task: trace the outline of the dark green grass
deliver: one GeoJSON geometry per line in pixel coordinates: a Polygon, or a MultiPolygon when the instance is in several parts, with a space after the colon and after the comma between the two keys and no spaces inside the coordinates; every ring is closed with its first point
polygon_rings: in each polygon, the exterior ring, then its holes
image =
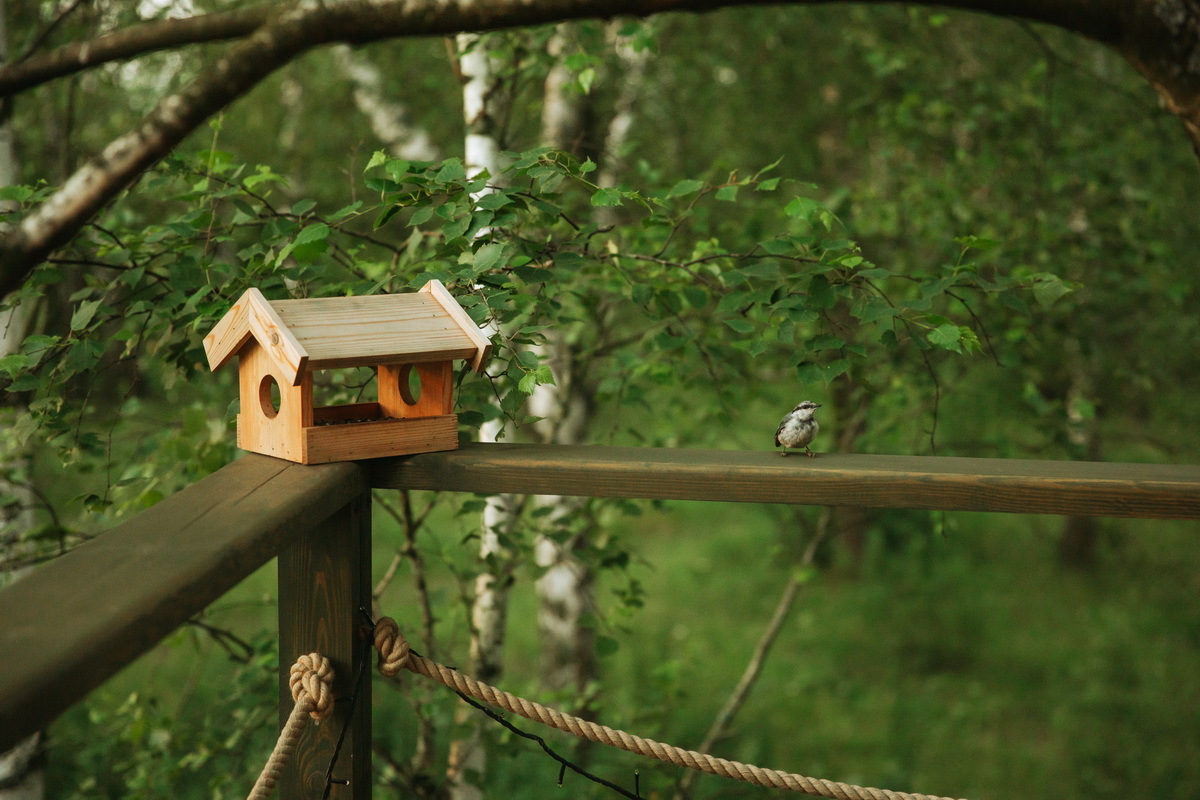
{"type": "MultiPolygon", "coordinates": [[[[1057,567],[1054,548],[1059,520],[1041,516],[884,514],[858,563],[839,550],[805,583],[754,692],[715,754],[808,775],[883,787],[978,798],[1189,798],[1200,796],[1200,532],[1194,523],[1108,522],[1098,564],[1087,572],[1057,567]]],[[[628,570],[603,576],[597,593],[608,611],[600,628],[618,647],[605,657],[593,705],[598,721],[681,746],[694,748],[735,683],[791,572],[798,532],[779,529],[780,515],[756,506],[676,503],[615,523],[635,558],[628,570]],[[644,607],[629,613],[615,608],[614,595],[631,577],[642,583],[644,607]]],[[[262,645],[255,667],[238,666],[193,629],[179,633],[102,688],[51,730],[51,797],[152,796],[168,784],[175,797],[233,797],[245,792],[270,744],[273,721],[273,573],[268,566],[211,609],[206,618],[262,645]]],[[[476,543],[462,540],[474,523],[441,515],[422,536],[443,638],[438,656],[452,665],[466,662],[464,616],[444,561],[466,563],[476,543]]],[[[531,572],[520,572],[512,593],[504,688],[547,700],[537,687],[537,637],[531,572]]],[[[555,790],[558,768],[536,748],[486,724],[503,741],[488,784],[494,797],[541,797],[555,790]]],[[[579,752],[571,739],[518,719],[519,724],[608,779],[632,788],[635,768],[646,796],[665,796],[679,771],[597,746],[579,752]]],[[[376,736],[403,761],[413,752],[412,716],[403,692],[377,686],[376,736]]],[[[418,619],[407,568],[401,569],[383,604],[415,639],[418,619]]],[[[764,791],[706,776],[697,785],[698,797],[759,797],[764,791]]],[[[377,522],[376,575],[384,570],[399,536],[381,514],[377,522]]],[[[438,724],[447,726],[458,702],[442,690],[429,690],[438,724]]],[[[608,792],[577,777],[567,777],[569,796],[608,796],[608,792]]],[[[379,761],[376,771],[384,781],[392,772],[379,761]]],[[[577,697],[548,698],[571,707],[577,697]]]]}

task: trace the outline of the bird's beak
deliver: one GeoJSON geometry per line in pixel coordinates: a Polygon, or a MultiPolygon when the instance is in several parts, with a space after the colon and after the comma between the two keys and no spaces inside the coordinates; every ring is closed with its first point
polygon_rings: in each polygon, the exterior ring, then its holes
{"type": "Polygon", "coordinates": [[[820,404],[814,404],[816,408],[819,408],[823,406],[820,404]]]}

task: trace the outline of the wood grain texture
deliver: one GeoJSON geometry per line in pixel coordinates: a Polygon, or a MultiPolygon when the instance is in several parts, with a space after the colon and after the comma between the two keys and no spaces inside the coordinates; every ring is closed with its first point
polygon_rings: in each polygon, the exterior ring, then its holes
{"type": "Polygon", "coordinates": [[[203,339],[203,345],[210,370],[215,372],[232,358],[252,336],[249,328],[247,316],[248,293],[244,293],[203,339]]]}
{"type": "Polygon", "coordinates": [[[350,782],[332,785],[329,797],[335,800],[368,800],[371,795],[371,672],[364,674],[353,709],[349,703],[360,668],[374,655],[369,635],[363,635],[365,620],[358,609],[371,607],[371,557],[370,494],[364,493],[311,530],[286,542],[279,554],[280,727],[285,723],[293,705],[289,684],[290,668],[301,655],[316,652],[330,659],[334,671],[333,692],[336,700],[332,715],[319,725],[309,724],[304,729],[279,784],[279,797],[318,800],[323,796],[327,772],[340,732],[349,725],[331,778],[350,782]]]}
{"type": "Polygon", "coordinates": [[[649,448],[463,443],[457,451],[378,460],[369,465],[372,486],[384,488],[804,504],[1150,518],[1200,519],[1200,466],[820,453],[817,458],[781,457],[775,452],[688,450],[649,448]]]}
{"type": "Polygon", "coordinates": [[[451,316],[431,294],[417,293],[274,301],[271,305],[286,326],[309,355],[308,369],[340,368],[395,363],[460,359],[474,359],[478,347],[471,334],[460,327],[457,317],[451,316]]]}
{"type": "Polygon", "coordinates": [[[285,385],[299,386],[308,371],[310,356],[305,347],[283,321],[271,303],[254,287],[245,292],[248,299],[246,306],[248,327],[260,345],[268,351],[286,379],[285,385]]]}
{"type": "Polygon", "coordinates": [[[458,326],[475,342],[476,350],[474,356],[470,358],[472,367],[476,372],[481,372],[490,356],[492,347],[490,340],[474,322],[453,296],[449,292],[441,281],[435,279],[430,281],[419,291],[434,298],[448,315],[457,322],[458,326]]]}
{"type": "Polygon", "coordinates": [[[365,491],[364,477],[356,464],[336,464],[308,468],[252,454],[233,463],[74,550],[0,592],[0,653],[6,654],[0,673],[0,752],[41,727],[277,554],[282,543],[318,524],[365,491]]]}
{"type": "Polygon", "coordinates": [[[304,438],[303,463],[314,464],[375,458],[400,454],[455,449],[458,445],[457,418],[453,415],[415,419],[399,419],[304,428],[301,433],[304,438]]]}
{"type": "Polygon", "coordinates": [[[453,406],[453,365],[451,361],[398,365],[381,365],[377,371],[377,382],[379,403],[385,415],[398,418],[417,418],[450,414],[453,406]],[[411,405],[405,396],[410,370],[416,372],[420,387],[419,395],[411,405]]]}
{"type": "Polygon", "coordinates": [[[289,385],[283,368],[272,357],[269,351],[256,341],[249,341],[241,351],[239,357],[239,387],[241,406],[237,419],[237,443],[240,448],[261,454],[303,463],[305,455],[302,429],[313,424],[312,385],[312,373],[304,373],[298,386],[289,385]],[[266,411],[267,398],[263,396],[263,381],[268,375],[274,378],[279,390],[279,406],[274,416],[269,418],[266,411]]]}

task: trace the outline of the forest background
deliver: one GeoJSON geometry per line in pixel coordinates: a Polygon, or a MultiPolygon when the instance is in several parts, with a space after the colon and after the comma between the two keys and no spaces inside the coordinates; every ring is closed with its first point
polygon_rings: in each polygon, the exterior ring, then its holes
{"type": "MultiPolygon", "coordinates": [[[[2,570],[8,582],[235,458],[236,380],[203,365],[201,336],[248,286],[274,297],[406,291],[437,277],[494,333],[498,355],[484,377],[463,376],[458,390],[463,437],[572,443],[767,449],[778,418],[803,398],[823,403],[818,451],[1194,463],[1198,406],[1197,157],[1166,91],[1154,92],[1130,57],[1056,26],[920,6],[750,7],[322,47],[257,78],[43,249],[20,250],[37,220],[69,220],[62,198],[165,98],[189,96],[237,47],[230,33],[127,53],[37,85],[6,83],[23,66],[106,33],[172,30],[172,19],[239,20],[249,36],[266,6],[204,0],[4,0],[2,570]]],[[[377,612],[396,616],[422,652],[619,728],[719,755],[843,781],[966,797],[1193,798],[1200,795],[1200,607],[1197,526],[1191,523],[380,493],[375,500],[377,612]]],[[[34,739],[0,789],[37,797],[233,797],[247,791],[274,737],[274,576],[268,567],[34,739]]],[[[559,766],[451,696],[407,683],[376,692],[377,796],[535,797],[554,791],[559,766]]],[[[648,797],[757,797],[762,791],[548,739],[587,768],[648,797]]],[[[331,401],[370,392],[371,374],[348,371],[318,389],[331,401]]],[[[572,797],[612,794],[578,776],[567,777],[572,797]]]]}

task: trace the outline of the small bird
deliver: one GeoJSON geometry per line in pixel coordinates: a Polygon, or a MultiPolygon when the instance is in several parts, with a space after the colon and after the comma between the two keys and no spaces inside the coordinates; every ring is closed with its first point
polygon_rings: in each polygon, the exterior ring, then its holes
{"type": "Polygon", "coordinates": [[[813,417],[814,411],[822,406],[810,401],[803,401],[784,417],[777,429],[774,441],[776,447],[785,447],[781,454],[784,458],[789,454],[787,448],[796,448],[803,447],[810,458],[817,455],[809,449],[808,445],[812,442],[819,430],[819,424],[813,417]]]}

